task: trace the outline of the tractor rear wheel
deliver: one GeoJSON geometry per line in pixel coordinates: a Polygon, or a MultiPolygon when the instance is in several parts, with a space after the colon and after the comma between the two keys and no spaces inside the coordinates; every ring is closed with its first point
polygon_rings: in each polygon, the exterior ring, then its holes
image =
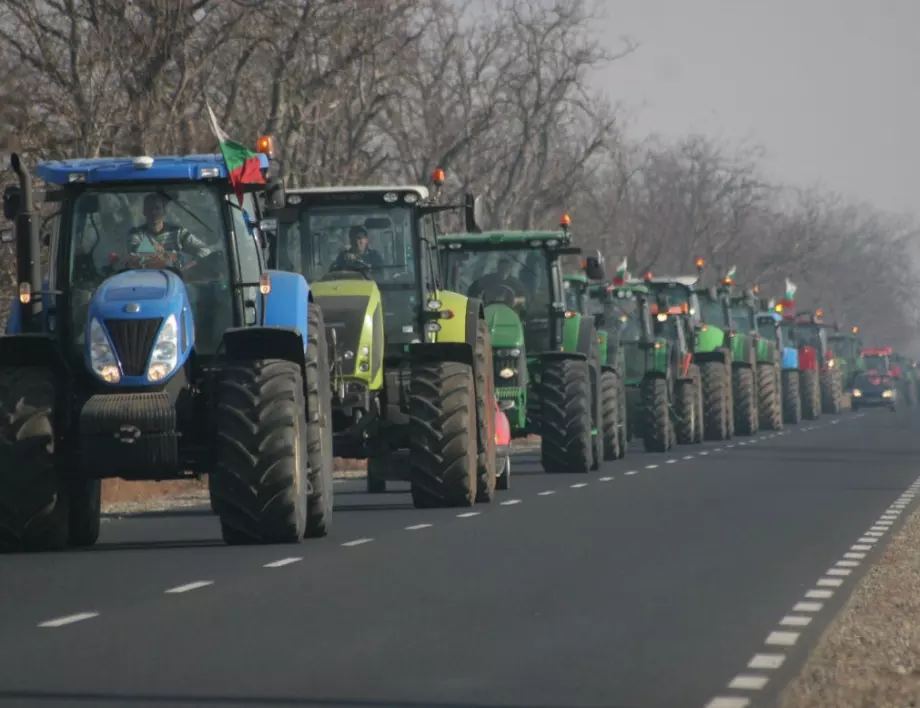
{"type": "Polygon", "coordinates": [[[74,547],[91,547],[97,542],[101,528],[101,480],[76,477],[68,482],[69,529],[69,546],[74,547]]]}
{"type": "Polygon", "coordinates": [[[701,373],[703,408],[703,425],[704,439],[711,441],[722,441],[728,439],[728,420],[732,413],[729,404],[729,399],[727,389],[729,385],[726,375],[726,368],[723,362],[715,361],[710,361],[701,363],[700,369],[701,373]]]}
{"type": "Polygon", "coordinates": [[[827,414],[836,415],[841,412],[842,406],[843,387],[839,369],[833,368],[821,373],[821,378],[820,383],[822,403],[822,412],[827,414]]]}
{"type": "Polygon", "coordinates": [[[782,373],[782,414],[783,422],[787,424],[797,424],[801,421],[802,413],[802,402],[800,390],[800,372],[796,370],[784,370],[782,373]]]}
{"type": "Polygon", "coordinates": [[[308,344],[306,352],[306,402],[308,419],[307,452],[311,489],[307,502],[307,523],[305,536],[313,538],[326,536],[331,526],[334,504],[332,407],[330,373],[324,318],[320,307],[312,302],[308,304],[308,344]]]}
{"type": "Polygon", "coordinates": [[[820,416],[821,412],[820,405],[820,394],[818,376],[816,371],[811,370],[801,371],[800,382],[801,386],[802,412],[802,418],[806,420],[817,420],[820,416]]]}
{"type": "Polygon", "coordinates": [[[675,389],[675,411],[677,419],[675,428],[677,444],[693,444],[699,422],[697,418],[697,393],[695,383],[691,380],[677,382],[675,389]]]}
{"type": "Polygon", "coordinates": [[[591,469],[593,461],[593,446],[591,404],[592,400],[590,368],[587,360],[553,358],[545,360],[542,377],[541,396],[542,409],[541,420],[541,459],[544,470],[548,473],[586,473],[591,469]]]}
{"type": "Polygon", "coordinates": [[[733,376],[735,411],[735,429],[741,435],[754,435],[757,431],[757,410],[754,369],[746,366],[738,366],[733,372],[733,376]]]}
{"type": "Polygon", "coordinates": [[[412,364],[409,396],[410,430],[409,468],[412,499],[416,508],[451,507],[473,506],[477,493],[477,469],[478,465],[477,442],[476,390],[474,367],[463,363],[447,361],[419,361],[412,364]]]}
{"type": "Polygon", "coordinates": [[[55,468],[55,438],[53,426],[56,396],[54,378],[51,370],[35,367],[5,367],[0,370],[0,552],[8,553],[64,550],[68,546],[69,526],[69,497],[66,485],[55,468]]]}
{"type": "Polygon", "coordinates": [[[477,464],[477,488],[476,501],[480,503],[491,502],[495,494],[497,478],[495,432],[495,391],[493,354],[489,329],[485,320],[478,320],[477,325],[477,335],[474,367],[476,382],[476,408],[478,429],[477,440],[478,449],[477,464]]]}
{"type": "Polygon", "coordinates": [[[381,472],[388,468],[386,457],[376,457],[367,459],[366,490],[368,494],[381,494],[386,492],[387,486],[387,480],[381,472]]]}
{"type": "Polygon", "coordinates": [[[782,419],[779,398],[779,378],[776,365],[771,364],[758,364],[758,403],[760,427],[765,430],[776,431],[782,429],[782,419]]]}
{"type": "Polygon", "coordinates": [[[620,396],[620,380],[614,371],[609,369],[603,371],[601,375],[601,383],[602,393],[601,398],[602,420],[601,432],[603,437],[603,459],[609,461],[621,458],[620,447],[622,441],[620,432],[619,419],[621,409],[620,396]]]}
{"type": "Polygon", "coordinates": [[[671,447],[675,438],[670,412],[670,399],[669,382],[667,378],[659,377],[648,377],[642,383],[641,387],[643,423],[643,439],[645,450],[651,452],[667,452],[671,447]]]}
{"type": "Polygon", "coordinates": [[[510,489],[511,465],[511,456],[509,453],[503,460],[496,482],[496,489],[503,491],[510,489]]]}
{"type": "Polygon", "coordinates": [[[225,363],[219,371],[215,391],[216,413],[216,467],[209,480],[214,511],[219,517],[225,542],[233,545],[283,543],[298,543],[303,539],[307,522],[307,480],[308,427],[303,375],[300,365],[290,361],[275,359],[260,359],[248,361],[233,360],[225,363]]]}
{"type": "Polygon", "coordinates": [[[627,390],[624,378],[621,371],[618,375],[618,398],[619,408],[618,415],[619,459],[625,458],[627,452],[628,444],[632,437],[630,430],[630,418],[628,412],[627,390]]]}

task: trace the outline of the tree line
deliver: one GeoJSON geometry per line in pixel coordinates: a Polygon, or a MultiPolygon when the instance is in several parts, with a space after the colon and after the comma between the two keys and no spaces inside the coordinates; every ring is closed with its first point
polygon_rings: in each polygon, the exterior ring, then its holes
{"type": "MultiPolygon", "coordinates": [[[[844,326],[859,325],[867,340],[911,346],[919,314],[910,299],[917,280],[909,260],[919,234],[913,221],[823,191],[778,184],[766,178],[760,147],[727,144],[701,134],[670,141],[631,138],[613,102],[590,89],[591,75],[641,48],[628,39],[601,38],[592,30],[605,7],[582,0],[5,0],[0,9],[0,68],[7,80],[0,86],[0,137],[29,159],[214,151],[216,145],[207,124],[206,101],[231,137],[252,143],[259,134],[272,134],[288,186],[400,182],[425,183],[436,166],[447,170],[446,197],[472,191],[485,196],[489,228],[554,228],[563,212],[571,213],[576,239],[616,263],[626,256],[632,273],[691,273],[695,257],[706,258],[717,276],[736,264],[739,280],[779,299],[787,276],[798,285],[797,301],[804,307],[821,307],[844,326]]],[[[3,275],[2,292],[13,293],[12,266],[3,275]]]]}

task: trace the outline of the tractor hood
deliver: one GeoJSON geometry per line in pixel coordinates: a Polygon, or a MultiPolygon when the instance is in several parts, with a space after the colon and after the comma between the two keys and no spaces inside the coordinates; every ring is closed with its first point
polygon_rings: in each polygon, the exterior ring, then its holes
{"type": "Polygon", "coordinates": [[[498,303],[488,305],[485,309],[486,320],[490,333],[493,348],[501,348],[524,347],[524,333],[521,320],[512,308],[504,304],[498,303]]]}
{"type": "Polygon", "coordinates": [[[378,367],[378,356],[382,362],[383,331],[379,332],[374,343],[374,331],[376,327],[382,328],[382,312],[380,291],[375,282],[357,279],[314,282],[310,287],[315,301],[322,310],[331,354],[339,363],[343,376],[357,375],[363,363],[370,363],[372,349],[374,354],[372,369],[360,374],[361,379],[374,375],[378,367]]]}
{"type": "Polygon", "coordinates": [[[101,319],[132,319],[163,318],[173,314],[178,314],[188,307],[188,296],[184,283],[180,277],[170,270],[132,270],[117,274],[104,281],[93,294],[90,310],[90,314],[101,319]]]}

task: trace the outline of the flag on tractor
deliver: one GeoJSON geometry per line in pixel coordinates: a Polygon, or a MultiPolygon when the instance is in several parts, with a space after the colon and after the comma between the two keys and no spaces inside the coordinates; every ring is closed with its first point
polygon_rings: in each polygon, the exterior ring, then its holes
{"type": "Polygon", "coordinates": [[[733,265],[723,279],[723,284],[728,285],[733,284],[736,276],[737,266],[733,265]]]}
{"type": "Polygon", "coordinates": [[[615,285],[624,285],[629,275],[628,270],[628,261],[625,256],[622,262],[618,265],[613,281],[615,285]]]}
{"type": "Polygon", "coordinates": [[[258,154],[241,144],[232,140],[219,126],[215,115],[209,104],[206,104],[212,130],[219,143],[219,149],[226,165],[232,187],[238,199],[239,205],[243,207],[243,195],[242,184],[265,184],[265,179],[262,173],[258,154]]]}
{"type": "Polygon", "coordinates": [[[797,287],[792,281],[787,278],[785,280],[785,290],[786,288],[785,297],[788,300],[794,300],[797,287]]]}

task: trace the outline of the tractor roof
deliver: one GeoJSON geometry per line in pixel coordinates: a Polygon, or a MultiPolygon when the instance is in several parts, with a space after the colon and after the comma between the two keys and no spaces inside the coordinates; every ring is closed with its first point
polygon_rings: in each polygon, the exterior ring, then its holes
{"type": "MultiPolygon", "coordinates": [[[[78,183],[99,184],[114,182],[160,181],[195,181],[218,178],[228,179],[226,164],[220,154],[202,154],[180,156],[87,158],[42,162],[36,166],[36,175],[47,183],[62,185],[78,183]]],[[[257,154],[262,169],[267,169],[270,164],[265,154],[257,154]]]]}
{"type": "Polygon", "coordinates": [[[382,194],[400,192],[409,192],[418,195],[419,200],[425,201],[431,196],[427,187],[420,185],[371,185],[365,186],[359,185],[357,186],[332,186],[286,189],[286,195],[304,195],[349,194],[382,194]]]}
{"type": "Polygon", "coordinates": [[[639,279],[630,279],[627,284],[634,285],[639,285],[649,283],[655,285],[662,284],[660,285],[677,284],[682,285],[689,288],[693,287],[698,281],[698,276],[675,276],[671,277],[654,277],[649,280],[639,279]]]}
{"type": "Polygon", "coordinates": [[[502,248],[512,248],[550,246],[567,246],[571,244],[571,236],[562,231],[489,231],[480,233],[454,233],[439,235],[439,241],[443,244],[458,244],[464,246],[469,246],[501,249],[502,248]]]}

